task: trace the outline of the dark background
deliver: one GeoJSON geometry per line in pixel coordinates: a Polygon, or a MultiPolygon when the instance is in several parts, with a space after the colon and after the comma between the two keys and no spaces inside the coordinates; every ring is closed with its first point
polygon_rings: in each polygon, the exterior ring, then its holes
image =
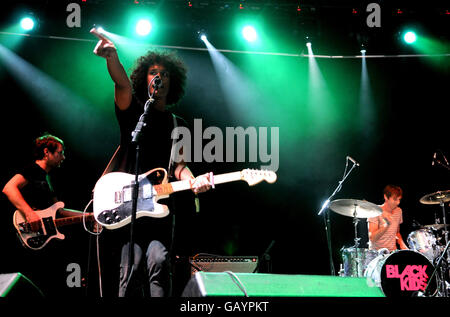
{"type": "MultiPolygon", "coordinates": [[[[405,190],[402,202],[404,221],[401,230],[404,240],[414,230],[413,221],[431,225],[442,214],[440,207],[420,204],[419,199],[426,194],[449,189],[447,168],[431,164],[433,155],[438,149],[438,160],[449,154],[448,129],[448,57],[367,58],[367,66],[372,90],[370,119],[361,122],[358,109],[361,59],[317,59],[330,94],[335,100],[341,118],[318,132],[299,109],[305,104],[306,84],[302,82],[298,91],[283,89],[283,85],[300,76],[295,71],[308,72],[307,58],[271,56],[258,58],[286,81],[277,81],[274,90],[263,88],[260,93],[273,108],[267,114],[256,103],[247,105],[260,119],[244,116],[247,110],[229,108],[223,94],[239,97],[235,91],[222,91],[207,51],[178,49],[177,53],[189,67],[187,94],[174,111],[192,125],[195,118],[203,118],[203,126],[267,126],[280,128],[280,151],[278,179],[275,184],[262,183],[250,188],[245,182],[225,184],[200,196],[201,212],[195,213],[193,195],[188,192],[174,194],[176,205],[176,257],[175,293],[180,292],[188,279],[186,258],[199,253],[223,255],[261,255],[271,243],[272,273],[330,275],[330,264],[323,216],[317,216],[323,201],[332,194],[342,176],[347,154],[353,157],[361,164],[350,175],[335,199],[345,198],[364,199],[377,204],[383,203],[382,191],[385,184],[397,184],[405,190]],[[299,131],[306,129],[306,135],[295,137],[296,123],[299,131]],[[276,65],[297,65],[293,68],[281,68],[276,65]]],[[[60,107],[59,111],[44,107],[45,97],[59,91],[58,87],[47,90],[43,88],[38,96],[29,88],[42,78],[18,69],[19,63],[7,68],[5,58],[1,62],[0,74],[2,97],[1,131],[3,138],[1,183],[6,183],[19,167],[29,161],[32,140],[46,130],[65,139],[67,160],[52,175],[61,200],[70,208],[83,210],[90,200],[92,190],[118,143],[118,131],[113,112],[113,88],[103,61],[91,54],[96,42],[88,34],[97,13],[106,20],[120,16],[120,5],[88,0],[80,29],[68,29],[65,25],[64,5],[46,1],[38,2],[46,17],[37,34],[67,36],[90,40],[85,42],[35,37],[25,38],[19,47],[13,49],[15,54],[52,78],[84,101],[73,100],[72,95],[56,94],[51,100],[51,107],[60,107]],[[25,84],[19,82],[15,74],[25,79],[25,84]]],[[[262,14],[281,29],[286,28],[293,37],[281,37],[276,52],[297,53],[304,52],[303,34],[309,29],[316,39],[315,54],[334,55],[358,55],[358,39],[367,35],[373,54],[413,54],[411,50],[397,43],[396,32],[404,20],[419,21],[428,34],[444,42],[448,40],[448,17],[439,13],[443,6],[438,5],[425,12],[399,2],[409,15],[397,17],[391,14],[395,7],[382,6],[382,28],[372,31],[363,23],[365,15],[347,15],[352,2],[335,5],[333,1],[321,1],[316,7],[305,1],[302,18],[285,12],[290,4],[287,0],[275,15],[266,9],[262,14]],[[284,40],[297,44],[283,45],[284,40]]],[[[54,241],[39,255],[23,251],[15,238],[11,222],[12,206],[2,197],[2,272],[23,272],[51,294],[70,294],[98,296],[95,240],[79,226],[61,229],[67,236],[64,241],[54,241]],[[68,263],[79,263],[89,287],[70,289],[65,284],[68,263]],[[53,268],[43,280],[36,271],[40,261],[51,261],[53,268]]],[[[195,13],[175,6],[175,1],[165,1],[179,18],[165,20],[175,36],[159,40],[161,45],[203,47],[192,35],[208,14],[218,12],[212,5],[208,8],[196,7],[195,13]]],[[[353,245],[354,233],[352,219],[326,210],[330,217],[332,246],[335,271],[339,270],[341,248],[353,245]]],[[[100,255],[105,296],[115,296],[117,256],[102,246],[108,236],[107,232],[100,236],[100,255]]],[[[217,174],[249,167],[258,168],[258,163],[194,163],[190,165],[195,175],[210,171],[217,174]]],[[[216,48],[237,49],[223,33],[219,18],[207,19],[216,48]]],[[[225,53],[226,57],[245,72],[249,56],[245,54],[225,53]]],[[[358,229],[364,245],[367,241],[366,224],[364,219],[358,229]]],[[[2,11],[5,24],[19,5],[10,4],[12,9],[2,11]]],[[[0,44],[6,46],[12,35],[0,34],[0,44]]],[[[358,3],[358,10],[364,13],[365,6],[358,3]]]]}

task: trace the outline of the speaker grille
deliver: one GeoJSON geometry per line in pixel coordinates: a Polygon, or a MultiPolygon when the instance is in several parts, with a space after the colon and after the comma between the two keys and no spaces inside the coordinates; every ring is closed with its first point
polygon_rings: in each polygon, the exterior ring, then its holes
{"type": "Polygon", "coordinates": [[[191,269],[191,275],[195,275],[194,274],[199,271],[210,272],[222,272],[229,271],[243,273],[254,273],[258,266],[258,256],[207,256],[197,256],[189,257],[189,261],[191,269]]]}

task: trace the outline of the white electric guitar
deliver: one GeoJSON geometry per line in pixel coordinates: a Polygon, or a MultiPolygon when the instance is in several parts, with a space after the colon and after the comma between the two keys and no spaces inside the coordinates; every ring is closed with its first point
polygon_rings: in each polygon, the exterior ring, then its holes
{"type": "MultiPolygon", "coordinates": [[[[108,229],[116,229],[125,226],[131,222],[132,208],[132,190],[135,179],[135,175],[121,172],[111,172],[101,177],[97,182],[94,189],[93,204],[93,211],[95,219],[104,227],[108,229]]],[[[168,183],[166,170],[162,168],[156,168],[138,176],[139,190],[136,212],[136,219],[144,216],[149,217],[161,218],[169,215],[169,210],[166,205],[158,204],[158,200],[169,197],[172,193],[191,189],[191,180],[176,181],[168,183]],[[147,177],[153,173],[165,173],[161,184],[153,185],[147,177]]],[[[265,171],[245,169],[245,170],[217,175],[210,174],[210,181],[212,186],[219,184],[236,181],[243,180],[252,186],[264,180],[269,183],[274,183],[277,178],[276,174],[272,171],[264,170],[265,171]]]]}

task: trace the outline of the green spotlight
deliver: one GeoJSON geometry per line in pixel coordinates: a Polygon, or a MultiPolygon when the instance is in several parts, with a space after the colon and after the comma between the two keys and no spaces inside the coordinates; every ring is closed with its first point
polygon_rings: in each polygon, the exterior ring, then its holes
{"type": "Polygon", "coordinates": [[[253,42],[257,40],[258,36],[256,31],[254,27],[252,26],[247,25],[242,28],[242,36],[249,42],[253,42]]]}
{"type": "Polygon", "coordinates": [[[147,19],[142,19],[138,21],[136,25],[136,33],[141,36],[145,36],[149,34],[151,32],[152,26],[151,22],[147,19]]]}
{"type": "Polygon", "coordinates": [[[20,24],[23,30],[29,31],[33,29],[35,24],[34,20],[33,19],[29,17],[26,17],[21,19],[20,24]]]}
{"type": "Polygon", "coordinates": [[[403,39],[407,44],[413,44],[416,40],[417,38],[415,33],[411,31],[409,31],[404,34],[403,39]]]}

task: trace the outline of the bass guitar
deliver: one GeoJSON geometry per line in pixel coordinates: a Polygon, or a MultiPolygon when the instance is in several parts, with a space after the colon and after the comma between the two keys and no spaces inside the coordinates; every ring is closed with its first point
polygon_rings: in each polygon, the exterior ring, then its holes
{"type": "Polygon", "coordinates": [[[94,221],[93,213],[88,213],[85,215],[66,217],[56,219],[55,216],[57,211],[64,208],[64,202],[57,202],[45,210],[37,210],[36,212],[40,217],[39,224],[39,228],[37,231],[33,231],[30,224],[26,220],[23,215],[19,210],[16,210],[13,216],[13,223],[17,231],[18,236],[24,247],[34,250],[38,250],[47,245],[49,241],[55,238],[62,240],[66,237],[58,231],[58,227],[71,224],[82,222],[84,216],[87,221],[94,221]]]}
{"type": "MultiPolygon", "coordinates": [[[[93,211],[96,221],[104,227],[108,229],[116,229],[125,226],[131,222],[132,210],[132,192],[134,187],[135,175],[121,172],[111,172],[101,177],[97,182],[94,189],[93,202],[93,211]]],[[[138,176],[138,180],[139,186],[136,213],[136,219],[142,217],[152,217],[159,218],[166,217],[169,213],[168,206],[158,203],[158,200],[169,197],[172,193],[191,189],[191,184],[190,180],[185,180],[168,183],[166,170],[162,168],[156,168],[138,176]],[[163,173],[163,180],[161,184],[153,185],[149,179],[151,173],[163,173]]],[[[243,180],[252,186],[264,180],[269,183],[274,183],[278,177],[273,171],[244,169],[245,170],[217,175],[210,174],[210,181],[212,186],[219,184],[236,181],[243,180]]]]}

